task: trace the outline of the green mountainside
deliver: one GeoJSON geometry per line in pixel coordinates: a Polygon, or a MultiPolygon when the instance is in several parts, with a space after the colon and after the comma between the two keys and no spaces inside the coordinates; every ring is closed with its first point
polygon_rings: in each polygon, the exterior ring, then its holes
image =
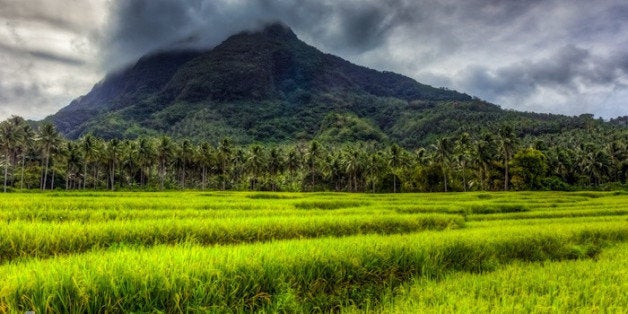
{"type": "Polygon", "coordinates": [[[316,139],[330,143],[363,141],[392,142],[408,147],[429,145],[439,137],[496,128],[501,124],[512,124],[521,135],[540,135],[558,133],[583,127],[588,123],[602,124],[589,116],[571,117],[557,115],[526,113],[503,110],[497,106],[455,91],[421,84],[407,77],[390,72],[382,72],[355,65],[338,57],[324,53],[298,39],[290,29],[280,24],[272,24],[258,32],[244,32],[233,36],[209,51],[166,51],[143,57],[134,66],[108,76],[86,95],[79,98],[49,118],[66,137],[75,139],[89,133],[102,138],[133,138],[166,134],[175,138],[186,138],[196,142],[205,141],[216,144],[223,138],[229,138],[240,145],[256,142],[277,143],[316,139]]]}

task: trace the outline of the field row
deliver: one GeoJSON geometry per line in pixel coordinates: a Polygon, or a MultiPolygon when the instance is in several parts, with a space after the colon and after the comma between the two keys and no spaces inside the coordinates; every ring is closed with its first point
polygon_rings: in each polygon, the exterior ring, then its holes
{"type": "Polygon", "coordinates": [[[628,194],[621,192],[586,192],[574,193],[540,192],[529,197],[524,193],[484,193],[387,195],[383,194],[363,195],[351,194],[307,193],[224,193],[220,192],[206,193],[191,192],[185,193],[86,193],[17,194],[0,197],[0,222],[20,220],[37,221],[102,221],[117,220],[203,218],[208,219],[238,217],[315,216],[340,215],[395,213],[401,214],[442,213],[463,215],[469,220],[488,220],[604,216],[618,216],[628,214],[628,194]]]}
{"type": "MultiPolygon", "coordinates": [[[[424,313],[450,313],[455,312],[478,313],[573,313],[583,312],[596,313],[626,313],[628,309],[628,243],[624,242],[604,250],[596,259],[585,259],[551,262],[527,263],[517,262],[492,272],[479,274],[475,273],[452,273],[437,281],[424,278],[419,278],[396,289],[396,293],[385,296],[382,305],[373,310],[382,313],[411,313],[419,310],[424,313]]],[[[363,309],[355,308],[346,312],[364,313],[363,309]]]]}
{"type": "Polygon", "coordinates": [[[19,258],[35,257],[42,258],[61,254],[78,253],[115,246],[152,246],[162,244],[194,244],[207,245],[270,241],[274,240],[356,235],[373,233],[382,234],[407,233],[429,230],[453,229],[464,227],[464,221],[461,216],[442,214],[421,214],[417,215],[352,215],[336,217],[332,215],[308,217],[261,217],[249,218],[245,217],[222,219],[203,220],[187,218],[183,219],[131,220],[96,222],[83,223],[78,221],[60,222],[42,222],[16,221],[0,224],[0,263],[19,258]]]}
{"type": "Polygon", "coordinates": [[[490,311],[507,312],[621,312],[628,307],[626,296],[626,250],[628,243],[628,192],[562,192],[405,194],[188,192],[144,193],[85,192],[4,194],[0,199],[0,314],[26,311],[72,313],[97,312],[352,312],[416,312],[417,307],[426,312],[490,311]]]}
{"type": "Polygon", "coordinates": [[[158,246],[151,248],[115,248],[102,252],[94,252],[45,260],[27,260],[0,266],[0,311],[74,312],[121,312],[161,310],[167,312],[194,311],[251,311],[255,310],[301,312],[330,311],[353,306],[374,307],[379,305],[384,291],[389,291],[411,279],[444,279],[453,271],[478,273],[492,271],[515,261],[527,262],[584,258],[598,255],[604,246],[625,241],[628,237],[628,226],[622,222],[585,222],[578,224],[553,224],[533,226],[507,226],[497,229],[464,229],[403,235],[362,235],[353,237],[282,241],[262,244],[209,247],[193,245],[158,246]]]}

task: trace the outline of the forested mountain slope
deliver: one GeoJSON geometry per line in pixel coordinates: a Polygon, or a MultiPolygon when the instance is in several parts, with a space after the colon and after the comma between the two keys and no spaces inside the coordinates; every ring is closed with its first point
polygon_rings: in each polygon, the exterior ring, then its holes
{"type": "Polygon", "coordinates": [[[390,72],[382,72],[355,65],[338,57],[324,53],[298,39],[290,29],[281,24],[272,24],[260,31],[238,33],[209,51],[167,51],[145,56],[134,65],[120,72],[109,75],[86,95],[79,98],[49,118],[66,137],[74,139],[90,133],[103,139],[166,135],[217,144],[222,138],[229,138],[240,145],[255,142],[287,143],[315,139],[325,142],[344,142],[373,141],[400,144],[408,148],[432,144],[436,138],[496,129],[503,124],[513,125],[521,136],[559,133],[584,127],[591,119],[587,116],[576,118],[566,116],[505,111],[497,106],[455,91],[421,84],[410,78],[390,72]]]}

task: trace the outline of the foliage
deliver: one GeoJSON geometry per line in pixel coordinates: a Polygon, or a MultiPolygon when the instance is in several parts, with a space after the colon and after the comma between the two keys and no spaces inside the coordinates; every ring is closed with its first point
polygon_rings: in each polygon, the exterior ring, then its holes
{"type": "Polygon", "coordinates": [[[108,76],[88,93],[46,120],[53,123],[64,136],[75,139],[91,134],[104,139],[130,139],[168,135],[177,140],[188,139],[195,143],[206,142],[216,145],[226,136],[239,146],[260,143],[287,144],[315,139],[324,142],[342,143],[360,141],[393,142],[407,149],[430,146],[439,138],[461,136],[464,132],[475,136],[487,132],[497,135],[499,129],[507,125],[516,131],[516,137],[556,136],[569,131],[599,129],[603,132],[625,128],[620,117],[607,124],[588,115],[573,117],[502,110],[497,106],[445,88],[434,88],[394,73],[377,71],[355,65],[332,55],[325,54],[301,41],[288,29],[280,25],[270,25],[266,30],[235,35],[213,49],[206,51],[167,51],[143,57],[132,67],[108,76]]]}
{"type": "Polygon", "coordinates": [[[196,192],[127,193],[123,192],[48,192],[4,195],[0,200],[0,248],[3,259],[0,265],[0,312],[50,311],[55,312],[177,312],[200,311],[223,312],[391,311],[406,312],[418,304],[430,309],[472,306],[481,310],[498,302],[500,307],[526,310],[548,306],[549,299],[555,311],[620,309],[626,306],[621,279],[626,260],[621,252],[628,238],[625,205],[628,194],[609,192],[556,192],[395,194],[196,192]],[[480,303],[471,302],[468,292],[480,293],[480,303]],[[517,215],[538,213],[532,220],[517,215]],[[408,213],[410,208],[421,208],[426,212],[408,213]],[[573,212],[584,215],[570,217],[573,212]]]}
{"type": "Polygon", "coordinates": [[[89,134],[77,140],[63,140],[51,124],[43,123],[35,133],[22,118],[14,117],[0,123],[0,156],[4,157],[5,186],[7,190],[29,188],[78,190],[93,189],[159,190],[170,189],[208,189],[235,190],[389,192],[507,190],[511,186],[518,190],[622,189],[628,177],[628,130],[620,129],[604,131],[603,127],[592,132],[576,131],[562,133],[560,137],[516,137],[516,130],[509,126],[502,126],[496,136],[485,132],[478,134],[462,133],[458,136],[439,137],[431,146],[409,150],[387,140],[385,135],[374,125],[352,114],[329,114],[316,140],[284,144],[270,144],[236,145],[231,137],[197,142],[165,136],[107,140],[89,134]]]}

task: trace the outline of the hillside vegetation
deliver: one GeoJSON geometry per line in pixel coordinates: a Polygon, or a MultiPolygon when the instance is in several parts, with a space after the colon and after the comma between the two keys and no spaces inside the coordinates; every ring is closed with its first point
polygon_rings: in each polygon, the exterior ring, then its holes
{"type": "Polygon", "coordinates": [[[53,123],[66,138],[75,139],[91,134],[104,139],[132,139],[165,135],[178,140],[186,139],[196,143],[206,141],[216,146],[223,138],[229,138],[237,145],[256,143],[286,144],[316,139],[331,143],[365,141],[395,143],[408,149],[431,145],[439,137],[494,132],[503,124],[511,125],[522,136],[554,135],[586,128],[591,124],[610,130],[611,124],[590,120],[591,116],[569,117],[560,115],[527,113],[503,110],[499,107],[468,95],[444,88],[435,88],[398,74],[378,71],[355,65],[338,57],[324,53],[298,39],[290,29],[280,24],[271,24],[261,31],[235,34],[211,50],[187,51],[161,51],[143,57],[133,66],[109,75],[86,95],[78,98],[45,121],[53,123]]]}
{"type": "Polygon", "coordinates": [[[599,126],[595,120],[584,121],[590,125],[585,129],[562,133],[556,136],[521,136],[509,125],[501,125],[495,134],[487,131],[472,135],[468,133],[438,138],[429,146],[406,149],[394,143],[370,124],[353,115],[331,115],[322,122],[325,128],[314,141],[278,145],[266,144],[238,145],[225,137],[217,146],[207,141],[195,143],[188,139],[176,140],[167,136],[138,138],[134,140],[102,139],[89,134],[77,140],[64,140],[52,124],[44,124],[35,132],[22,118],[14,117],[0,123],[0,153],[4,158],[4,191],[15,189],[114,190],[158,190],[171,189],[293,191],[407,192],[430,191],[623,189],[628,177],[628,129],[599,126]],[[352,141],[356,135],[369,141],[352,141]]]}

